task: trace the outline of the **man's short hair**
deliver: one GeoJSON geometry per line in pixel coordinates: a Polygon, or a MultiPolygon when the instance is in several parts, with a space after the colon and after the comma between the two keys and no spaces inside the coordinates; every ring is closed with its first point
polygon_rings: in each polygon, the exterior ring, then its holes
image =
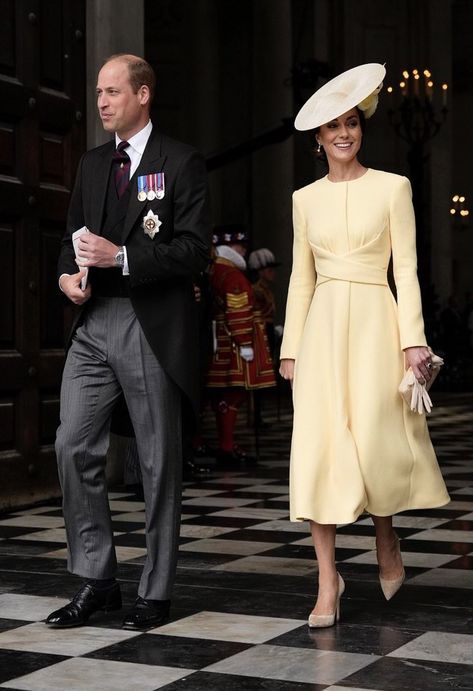
{"type": "Polygon", "coordinates": [[[154,70],[147,61],[140,57],[124,53],[120,53],[109,56],[104,62],[103,65],[115,60],[126,63],[128,67],[130,84],[134,93],[137,93],[140,87],[144,85],[148,87],[150,92],[150,105],[153,100],[155,92],[156,82],[156,78],[154,70]]]}

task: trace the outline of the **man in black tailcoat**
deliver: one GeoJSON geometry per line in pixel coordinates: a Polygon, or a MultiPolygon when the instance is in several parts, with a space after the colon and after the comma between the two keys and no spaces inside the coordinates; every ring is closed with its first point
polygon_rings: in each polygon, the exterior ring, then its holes
{"type": "Polygon", "coordinates": [[[108,59],[98,74],[97,105],[105,131],[115,134],[112,141],[86,153],[80,160],[58,266],[59,287],[74,304],[83,306],[73,332],[64,370],[61,392],[61,417],[56,444],[68,546],[68,569],[85,581],[70,603],[50,615],[45,622],[52,627],[82,626],[95,611],[121,608],[121,598],[104,470],[112,409],[123,391],[136,436],[145,495],[147,555],[135,604],[123,620],[123,628],[140,630],[161,624],[168,616],[178,548],[182,462],[181,426],[183,403],[198,409],[199,381],[198,375],[197,314],[192,281],[208,264],[210,243],[207,179],[204,159],[194,148],[169,138],[151,123],[149,115],[155,86],[153,69],[141,57],[119,54],[108,59]]]}

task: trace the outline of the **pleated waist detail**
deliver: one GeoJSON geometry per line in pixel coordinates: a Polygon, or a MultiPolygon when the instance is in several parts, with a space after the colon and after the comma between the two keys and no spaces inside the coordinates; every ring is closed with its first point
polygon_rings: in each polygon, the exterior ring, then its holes
{"type": "Polygon", "coordinates": [[[317,274],[317,286],[330,280],[336,280],[369,284],[388,285],[387,276],[387,267],[373,265],[372,253],[370,257],[368,252],[364,252],[364,246],[346,255],[337,255],[317,246],[314,250],[315,267],[317,274]]]}

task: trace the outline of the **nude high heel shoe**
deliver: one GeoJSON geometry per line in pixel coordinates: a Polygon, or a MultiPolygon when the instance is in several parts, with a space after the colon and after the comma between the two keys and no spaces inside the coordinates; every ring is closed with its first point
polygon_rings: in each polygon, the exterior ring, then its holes
{"type": "MultiPolygon", "coordinates": [[[[380,576],[379,575],[379,579],[382,591],[387,601],[389,601],[398,591],[402,585],[404,581],[406,576],[404,566],[402,572],[400,576],[394,579],[385,579],[380,576]]],[[[396,534],[396,538],[399,552],[400,552],[400,543],[399,538],[396,534]]]]}
{"type": "Polygon", "coordinates": [[[326,615],[318,615],[310,614],[308,620],[308,624],[310,628],[324,628],[333,626],[340,618],[340,600],[345,590],[345,584],[343,579],[338,573],[338,590],[336,604],[334,613],[326,615]]]}

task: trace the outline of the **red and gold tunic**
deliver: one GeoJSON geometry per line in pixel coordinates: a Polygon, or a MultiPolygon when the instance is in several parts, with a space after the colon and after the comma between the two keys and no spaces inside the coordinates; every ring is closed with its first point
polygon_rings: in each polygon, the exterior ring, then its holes
{"type": "Polygon", "coordinates": [[[247,389],[254,389],[275,386],[276,382],[273,365],[268,345],[264,320],[254,311],[254,296],[251,283],[240,269],[232,261],[218,256],[211,267],[210,282],[213,301],[213,317],[215,325],[216,347],[207,376],[207,387],[243,387],[247,389]],[[251,362],[246,362],[240,355],[240,346],[251,346],[255,356],[251,362]]]}
{"type": "Polygon", "coordinates": [[[265,278],[261,277],[253,284],[253,289],[255,301],[255,310],[260,313],[263,320],[267,323],[274,323],[275,312],[276,310],[274,294],[273,294],[270,283],[265,278]]]}

